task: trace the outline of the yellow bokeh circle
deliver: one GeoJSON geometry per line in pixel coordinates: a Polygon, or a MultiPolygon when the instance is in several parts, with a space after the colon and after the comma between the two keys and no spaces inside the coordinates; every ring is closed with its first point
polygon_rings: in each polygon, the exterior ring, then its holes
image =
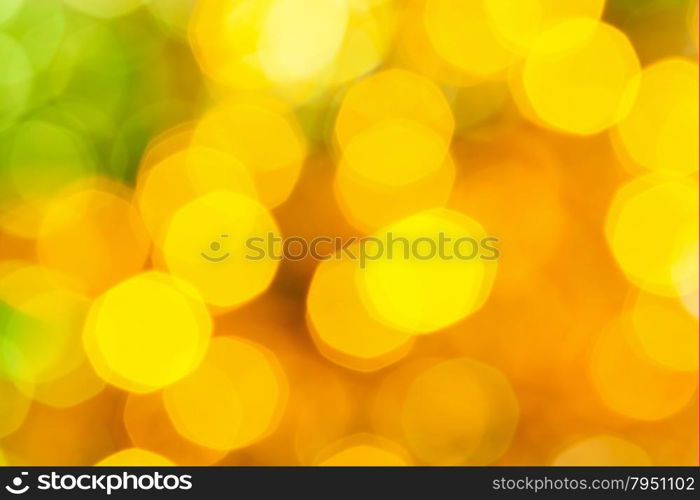
{"type": "Polygon", "coordinates": [[[175,464],[169,459],[151,451],[138,448],[128,448],[114,453],[104,458],[97,463],[96,466],[113,467],[159,467],[174,466],[175,464]]]}
{"type": "Polygon", "coordinates": [[[335,467],[352,467],[356,466],[373,467],[390,467],[407,466],[411,464],[411,460],[407,452],[395,443],[376,435],[361,433],[344,438],[334,443],[321,452],[315,465],[335,467]]]}
{"type": "Polygon", "coordinates": [[[433,465],[487,465],[500,457],[508,447],[515,431],[519,416],[519,406],[508,379],[495,368],[467,358],[460,358],[442,362],[423,371],[412,381],[405,398],[401,412],[401,417],[403,432],[412,452],[425,463],[433,465]]]}
{"type": "MultiPolygon", "coordinates": [[[[331,259],[320,264],[317,268],[310,285],[307,300],[307,318],[311,332],[321,352],[339,364],[363,371],[381,368],[403,357],[412,345],[412,334],[385,325],[372,316],[362,301],[355,279],[355,273],[359,263],[346,259],[341,260],[331,259]]],[[[356,252],[359,247],[355,246],[350,249],[356,252]]]]}
{"type": "Polygon", "coordinates": [[[530,107],[542,123],[557,130],[575,134],[588,135],[597,133],[615,124],[623,118],[629,110],[635,96],[640,70],[640,66],[633,46],[623,33],[610,25],[587,18],[575,18],[558,24],[543,33],[535,41],[522,67],[522,84],[527,102],[524,107],[530,107]]]}
{"type": "Polygon", "coordinates": [[[678,300],[654,295],[641,292],[635,299],[631,313],[632,322],[635,334],[635,338],[641,349],[651,360],[669,369],[683,371],[696,371],[698,367],[698,319],[685,309],[678,300]]]}
{"type": "Polygon", "coordinates": [[[140,271],[145,265],[150,245],[147,232],[135,207],[119,193],[100,189],[81,189],[58,198],[48,206],[43,219],[37,241],[37,253],[42,264],[58,271],[66,278],[62,284],[86,294],[97,294],[123,279],[140,271]]]}
{"type": "MultiPolygon", "coordinates": [[[[371,233],[386,225],[420,211],[444,206],[450,198],[456,175],[456,167],[449,153],[440,166],[414,181],[407,184],[397,185],[378,183],[363,177],[354,170],[347,161],[341,161],[337,169],[333,186],[336,198],[344,216],[353,226],[365,233],[371,233]]],[[[422,167],[431,167],[428,163],[422,167]]],[[[383,166],[376,165],[381,170],[383,166]]],[[[370,161],[370,165],[375,163],[370,161]]]]}
{"type": "Polygon", "coordinates": [[[560,452],[555,458],[552,465],[557,466],[581,467],[590,466],[607,467],[624,466],[648,466],[653,465],[649,456],[641,447],[633,443],[617,437],[608,435],[596,435],[576,442],[560,452]]]}
{"type": "Polygon", "coordinates": [[[646,421],[658,421],[669,417],[678,412],[692,401],[698,385],[697,373],[671,370],[650,359],[636,344],[632,326],[626,318],[619,318],[611,323],[600,335],[590,359],[590,374],[593,385],[604,404],[611,410],[628,418],[646,421]]]}
{"type": "MultiPolygon", "coordinates": [[[[605,229],[608,242],[616,260],[631,282],[649,292],[670,296],[679,295],[679,282],[688,283],[690,278],[677,277],[679,266],[683,266],[689,250],[698,244],[698,184],[689,180],[660,178],[653,176],[644,176],[622,187],[617,193],[608,212],[605,229]]],[[[697,279],[693,279],[694,290],[697,290],[697,279]]],[[[691,293],[687,288],[683,293],[691,293]]]]}
{"type": "Polygon", "coordinates": [[[270,255],[270,248],[280,248],[280,243],[272,238],[280,234],[273,216],[256,200],[232,191],[220,190],[201,196],[178,210],[173,217],[166,233],[163,250],[167,267],[171,273],[186,280],[196,287],[206,302],[218,308],[229,308],[242,304],[263,292],[270,284],[278,267],[280,254],[270,255]]]}
{"type": "Polygon", "coordinates": [[[516,59],[515,55],[506,45],[491,23],[484,0],[426,0],[423,12],[423,19],[427,34],[437,54],[447,63],[467,74],[480,78],[492,78],[500,76],[516,59]]]}
{"type": "Polygon", "coordinates": [[[370,76],[354,84],[344,96],[335,122],[335,137],[340,148],[344,149],[352,139],[368,129],[379,124],[385,120],[397,120],[415,122],[429,128],[442,139],[444,143],[449,143],[454,129],[454,122],[449,105],[442,91],[434,82],[423,76],[401,69],[390,69],[370,76]]]}
{"type": "Polygon", "coordinates": [[[190,41],[195,56],[205,74],[222,85],[235,89],[256,90],[272,88],[306,96],[315,89],[333,86],[361,75],[380,63],[389,48],[393,25],[393,0],[204,0],[197,3],[190,25],[190,41]]]}
{"type": "Polygon", "coordinates": [[[255,197],[256,193],[252,177],[248,171],[240,162],[225,154],[215,150],[199,147],[192,147],[176,152],[149,168],[139,179],[136,193],[139,210],[150,233],[157,242],[162,244],[163,233],[174,213],[180,208],[189,202],[208,192],[225,189],[255,197]]]}
{"type": "Polygon", "coordinates": [[[164,273],[149,271],[135,276],[117,285],[106,292],[94,302],[87,319],[83,334],[84,345],[90,361],[99,375],[110,384],[132,392],[145,393],[167,386],[187,375],[198,366],[207,348],[212,328],[211,319],[200,297],[191,286],[164,273]]]}
{"type": "Polygon", "coordinates": [[[221,336],[213,338],[208,352],[201,366],[190,375],[165,390],[163,397],[168,414],[173,424],[180,434],[198,445],[217,450],[229,450],[247,446],[267,435],[276,426],[287,399],[287,384],[286,379],[275,357],[266,349],[250,341],[238,338],[221,336]]]}
{"type": "Polygon", "coordinates": [[[574,2],[569,2],[558,0],[519,0],[515,2],[508,0],[482,0],[491,26],[498,35],[510,49],[519,54],[526,54],[534,42],[540,34],[560,22],[574,18],[588,18],[594,20],[600,19],[605,5],[605,0],[578,0],[574,2]]]}
{"type": "Polygon", "coordinates": [[[669,173],[688,174],[698,171],[698,107],[698,62],[680,58],[670,58],[654,63],[642,72],[638,94],[629,115],[619,123],[615,131],[625,151],[638,164],[650,170],[669,173]]]}
{"type": "Polygon", "coordinates": [[[305,140],[289,110],[283,104],[271,99],[241,97],[223,101],[214,107],[198,122],[191,139],[191,146],[212,149],[228,155],[247,169],[252,177],[259,197],[266,206],[274,207],[285,201],[291,192],[297,180],[306,152],[305,140]]]}
{"type": "Polygon", "coordinates": [[[456,211],[445,209],[431,209],[405,218],[390,225],[375,233],[376,240],[370,240],[366,247],[366,268],[358,270],[357,277],[362,298],[375,316],[392,327],[415,333],[428,333],[443,328],[464,318],[479,309],[490,292],[497,266],[494,253],[482,252],[487,233],[479,223],[456,211]]]}

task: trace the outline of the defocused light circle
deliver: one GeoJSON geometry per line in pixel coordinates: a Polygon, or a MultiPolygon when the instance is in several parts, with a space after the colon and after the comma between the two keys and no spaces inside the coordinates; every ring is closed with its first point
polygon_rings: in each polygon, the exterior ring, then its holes
{"type": "Polygon", "coordinates": [[[642,73],[638,94],[629,115],[619,123],[616,130],[626,151],[640,165],[651,170],[683,174],[690,174],[698,171],[698,85],[698,64],[694,61],[678,58],[661,60],[646,68],[642,73]]]}
{"type": "Polygon", "coordinates": [[[272,237],[279,237],[279,230],[274,219],[264,206],[252,198],[230,191],[220,190],[204,195],[187,204],[175,213],[166,233],[164,244],[165,261],[170,272],[188,281],[197,288],[206,302],[217,307],[226,308],[237,306],[260,294],[270,285],[279,264],[281,243],[273,241],[272,237]],[[270,249],[277,254],[270,255],[270,249]]]}
{"type": "Polygon", "coordinates": [[[565,132],[587,135],[597,133],[615,124],[627,114],[634,98],[640,67],[634,48],[623,33],[610,25],[585,18],[578,18],[557,24],[537,38],[524,63],[522,79],[527,99],[537,115],[546,125],[565,132]]]}
{"type": "Polygon", "coordinates": [[[17,303],[17,309],[0,325],[0,354],[4,361],[5,369],[18,379],[36,383],[50,381],[66,375],[78,367],[85,360],[81,344],[81,327],[90,302],[84,297],[59,289],[38,293],[17,303]]]}
{"type": "Polygon", "coordinates": [[[330,66],[341,46],[349,18],[348,6],[344,0],[277,0],[271,4],[261,31],[258,48],[262,67],[269,79],[281,83],[290,83],[307,80],[330,66]]]}
{"type": "Polygon", "coordinates": [[[467,73],[483,78],[496,76],[510,66],[517,59],[501,40],[489,21],[484,0],[427,0],[424,9],[424,21],[427,33],[437,53],[448,63],[467,73]]]}
{"type": "Polygon", "coordinates": [[[172,461],[156,453],[146,450],[138,448],[128,448],[117,452],[104,458],[97,463],[96,466],[111,467],[166,467],[175,465],[172,461]]]}
{"type": "Polygon", "coordinates": [[[464,318],[481,307],[490,291],[497,267],[496,261],[481,259],[481,242],[488,235],[479,223],[460,213],[446,209],[432,209],[408,217],[386,227],[375,234],[379,241],[370,241],[366,253],[377,257],[366,261],[366,269],[359,271],[358,279],[363,298],[374,315],[391,326],[411,332],[427,333],[443,328],[464,318]]]}
{"type": "Polygon", "coordinates": [[[205,359],[195,372],[165,390],[164,399],[168,414],[176,429],[186,438],[202,446],[217,450],[229,450],[247,446],[262,438],[274,428],[286,403],[287,389],[286,381],[275,357],[265,349],[249,341],[231,337],[218,336],[213,339],[205,359]]]}
{"type": "Polygon", "coordinates": [[[535,39],[544,31],[565,20],[578,17],[583,17],[595,20],[600,19],[605,5],[605,0],[578,0],[574,2],[569,2],[558,0],[519,0],[515,2],[508,0],[483,0],[491,27],[507,42],[509,48],[519,53],[526,54],[535,39]]]}
{"type": "Polygon", "coordinates": [[[158,244],[162,244],[164,230],[175,212],[189,202],[208,192],[224,189],[242,193],[254,198],[256,193],[251,175],[241,163],[226,154],[207,148],[196,147],[185,149],[172,154],[149,168],[139,179],[137,187],[137,197],[139,209],[150,233],[158,244]]]}
{"type": "Polygon", "coordinates": [[[145,393],[164,387],[184,377],[198,366],[207,348],[212,327],[209,315],[195,291],[185,284],[165,274],[157,272],[147,272],[133,277],[113,287],[94,302],[84,328],[84,345],[91,362],[99,375],[109,383],[132,392],[145,393]]]}
{"type": "Polygon", "coordinates": [[[352,467],[356,466],[377,467],[394,467],[410,465],[410,458],[406,452],[393,442],[371,434],[358,434],[340,440],[329,447],[321,453],[321,457],[316,465],[336,467],[352,467]]]}
{"type": "Polygon", "coordinates": [[[518,403],[508,380],[497,370],[487,365],[465,358],[460,358],[440,363],[420,373],[412,382],[402,408],[402,425],[406,440],[414,454],[424,462],[431,465],[487,465],[500,457],[510,444],[519,416],[518,403]]]}
{"type": "MultiPolygon", "coordinates": [[[[366,367],[377,369],[396,361],[406,354],[411,345],[411,334],[386,326],[373,317],[366,308],[360,297],[355,279],[355,271],[360,263],[345,259],[340,260],[330,259],[319,264],[313,277],[307,297],[307,312],[310,329],[320,346],[321,352],[324,352],[323,346],[327,346],[352,358],[361,358],[365,363],[348,359],[345,363],[335,358],[331,358],[344,365],[360,369],[366,367]]],[[[358,250],[356,245],[351,251],[358,250]]]]}
{"type": "Polygon", "coordinates": [[[604,404],[613,411],[626,417],[643,421],[657,421],[665,419],[678,412],[692,401],[698,385],[697,373],[682,372],[668,369],[650,359],[633,343],[634,333],[624,317],[615,321],[602,332],[596,344],[590,360],[590,372],[594,387],[604,404]]]}
{"type": "Polygon", "coordinates": [[[23,422],[29,410],[32,400],[31,394],[24,387],[20,387],[17,383],[0,372],[0,400],[4,401],[0,407],[0,437],[4,437],[14,432],[23,422]]]}
{"type": "Polygon", "coordinates": [[[355,137],[362,132],[386,120],[402,120],[416,122],[433,130],[447,144],[451,138],[454,128],[454,122],[449,105],[441,89],[428,78],[400,69],[391,69],[370,76],[354,84],[345,95],[338,113],[335,125],[335,136],[342,149],[355,137]]]}
{"type": "Polygon", "coordinates": [[[329,71],[343,44],[350,17],[350,5],[344,0],[205,0],[199,2],[195,9],[190,27],[190,38],[196,58],[205,73],[219,83],[236,88],[249,90],[266,88],[278,84],[301,84],[310,82],[329,71]]]}
{"type": "MultiPolygon", "coordinates": [[[[674,272],[687,256],[687,250],[698,242],[698,184],[689,180],[661,179],[647,176],[638,179],[622,187],[616,195],[608,213],[605,229],[608,242],[618,263],[630,281],[644,290],[654,293],[671,296],[679,294],[676,285],[678,279],[674,272]]],[[[697,291],[697,278],[693,285],[697,291]]]]}
{"type": "Polygon", "coordinates": [[[42,264],[61,273],[68,278],[64,284],[88,295],[98,293],[131,275],[138,273],[145,265],[150,245],[147,232],[135,207],[123,197],[105,190],[85,189],[56,198],[48,207],[40,227],[37,243],[37,251],[42,264]]]}
{"type": "Polygon", "coordinates": [[[381,467],[385,466],[389,467],[404,466],[408,465],[402,458],[388,451],[373,446],[363,445],[358,445],[340,451],[336,454],[317,465],[322,466],[341,467],[356,466],[370,466],[381,467]]]}
{"type": "Polygon", "coordinates": [[[676,300],[644,293],[640,293],[636,298],[632,311],[632,318],[636,339],[642,350],[650,359],[670,369],[682,371],[696,371],[698,367],[698,319],[693,316],[676,300]]]}
{"type": "Polygon", "coordinates": [[[51,380],[36,384],[33,395],[34,400],[48,406],[60,409],[73,407],[96,396],[104,389],[106,385],[103,379],[99,377],[85,355],[81,351],[79,364],[73,368],[67,373],[51,380]]]}
{"type": "Polygon", "coordinates": [[[365,233],[371,233],[386,225],[420,211],[444,206],[450,197],[456,175],[456,168],[449,153],[439,167],[414,181],[407,184],[397,185],[393,182],[386,184],[372,181],[359,175],[347,161],[341,161],[337,168],[334,183],[335,194],[344,216],[352,225],[365,233]]]}
{"type": "Polygon", "coordinates": [[[94,172],[95,168],[94,162],[84,138],[59,124],[47,121],[31,119],[23,122],[14,129],[8,146],[6,164],[9,185],[23,198],[29,198],[52,195],[68,185],[94,172]]]}
{"type": "Polygon", "coordinates": [[[445,162],[449,143],[434,131],[418,122],[401,119],[388,119],[371,126],[359,133],[345,146],[343,160],[350,169],[359,176],[368,181],[389,187],[402,186],[416,181],[434,172],[445,162]]]}
{"type": "Polygon", "coordinates": [[[179,465],[188,466],[212,465],[225,456],[226,451],[217,451],[199,446],[180,435],[172,424],[166,410],[162,391],[148,394],[129,394],[124,407],[123,417],[126,430],[130,439],[134,446],[150,450],[168,457],[179,465]]]}
{"type": "Polygon", "coordinates": [[[296,183],[306,152],[305,140],[298,129],[294,119],[285,107],[276,102],[239,100],[223,102],[208,112],[196,127],[192,140],[192,145],[213,149],[229,155],[248,169],[254,180],[258,194],[265,205],[272,208],[286,200],[296,183]]]}
{"type": "Polygon", "coordinates": [[[621,466],[631,467],[636,466],[648,466],[652,465],[649,455],[638,445],[616,437],[607,435],[600,435],[584,439],[573,444],[557,455],[552,464],[556,466],[581,467],[588,466],[606,466],[610,467],[621,466]]]}

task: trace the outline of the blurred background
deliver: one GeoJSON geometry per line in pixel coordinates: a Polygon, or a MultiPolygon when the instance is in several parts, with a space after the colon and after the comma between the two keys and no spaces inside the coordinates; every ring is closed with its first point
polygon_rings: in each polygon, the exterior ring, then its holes
{"type": "Polygon", "coordinates": [[[3,0],[0,4],[0,465],[698,465],[698,2],[693,0],[3,0]],[[245,241],[259,235],[344,238],[385,235],[388,230],[411,241],[437,235],[498,238],[499,261],[380,257],[362,269],[347,258],[250,261],[244,257],[245,241]]]}

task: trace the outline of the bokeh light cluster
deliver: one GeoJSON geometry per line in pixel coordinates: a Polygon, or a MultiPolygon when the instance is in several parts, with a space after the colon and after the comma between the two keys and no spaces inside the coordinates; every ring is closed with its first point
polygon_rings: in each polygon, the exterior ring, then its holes
{"type": "Polygon", "coordinates": [[[0,9],[0,465],[697,465],[698,448],[698,2],[688,0],[2,0],[0,9]],[[416,245],[429,238],[498,238],[499,260],[421,259],[412,254],[383,254],[364,267],[345,255],[326,260],[246,259],[246,241],[270,236],[388,239],[387,233],[416,245]]]}

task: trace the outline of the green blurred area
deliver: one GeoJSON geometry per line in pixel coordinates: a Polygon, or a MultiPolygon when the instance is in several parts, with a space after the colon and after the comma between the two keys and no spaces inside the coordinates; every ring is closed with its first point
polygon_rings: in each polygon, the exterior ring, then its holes
{"type": "Polygon", "coordinates": [[[92,17],[67,6],[60,0],[1,0],[0,5],[0,144],[0,201],[49,194],[85,175],[98,173],[133,184],[140,158],[150,138],[175,124],[191,119],[200,113],[206,96],[199,71],[184,38],[165,26],[149,8],[141,7],[125,15],[111,19],[92,17]]]}

